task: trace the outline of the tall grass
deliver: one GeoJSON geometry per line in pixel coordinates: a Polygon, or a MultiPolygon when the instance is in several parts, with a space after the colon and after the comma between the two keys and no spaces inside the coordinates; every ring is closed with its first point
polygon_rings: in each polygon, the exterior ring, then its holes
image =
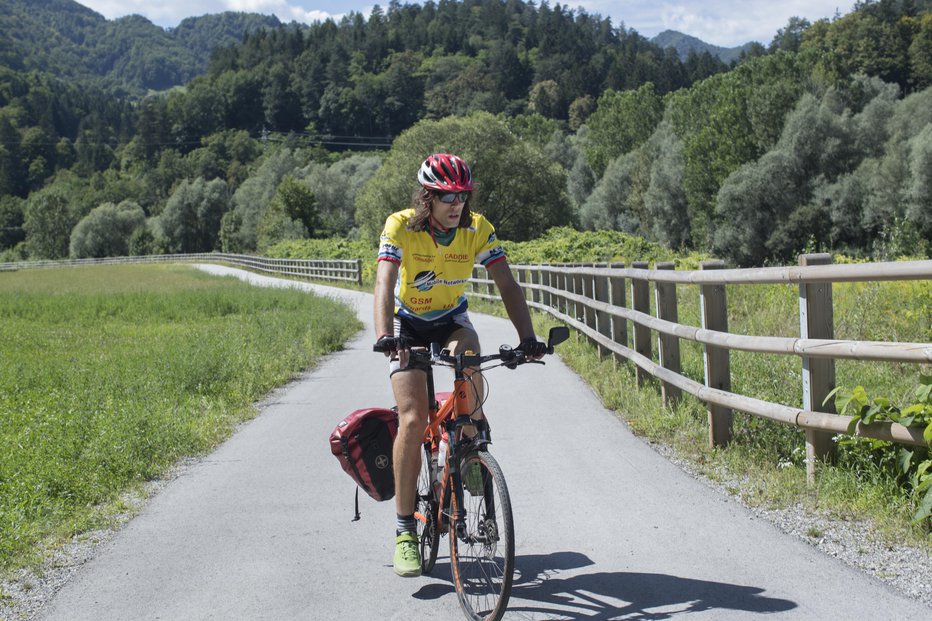
{"type": "Polygon", "coordinates": [[[257,288],[230,278],[216,278],[186,267],[138,265],[37,270],[0,274],[0,566],[9,567],[30,561],[37,542],[52,535],[76,532],[93,525],[100,508],[135,483],[156,477],[179,458],[203,452],[228,436],[235,425],[253,414],[252,403],[327,352],[340,348],[347,337],[361,327],[350,310],[334,301],[295,291],[257,288]]]}

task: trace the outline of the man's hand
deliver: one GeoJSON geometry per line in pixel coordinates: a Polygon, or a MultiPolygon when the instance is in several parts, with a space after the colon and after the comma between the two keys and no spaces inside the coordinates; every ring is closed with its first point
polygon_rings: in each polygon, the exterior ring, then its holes
{"type": "Polygon", "coordinates": [[[402,350],[410,349],[407,337],[401,336],[382,335],[373,346],[373,350],[377,352],[383,352],[386,356],[393,355],[397,355],[402,350]]]}
{"type": "Polygon", "coordinates": [[[378,339],[373,348],[375,352],[382,352],[387,356],[397,357],[400,364],[400,368],[406,368],[410,353],[410,343],[407,337],[399,336],[384,335],[378,339]]]}
{"type": "Polygon", "coordinates": [[[547,344],[536,340],[536,336],[522,340],[516,349],[524,352],[527,359],[533,360],[537,360],[543,357],[547,351],[547,344]]]}

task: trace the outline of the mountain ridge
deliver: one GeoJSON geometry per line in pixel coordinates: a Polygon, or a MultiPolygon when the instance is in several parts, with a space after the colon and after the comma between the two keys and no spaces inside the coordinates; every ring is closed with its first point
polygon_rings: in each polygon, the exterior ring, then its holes
{"type": "Polygon", "coordinates": [[[752,41],[739,46],[729,47],[719,46],[705,42],[698,38],[678,31],[668,29],[654,36],[650,41],[663,48],[671,47],[675,49],[681,60],[685,60],[691,52],[698,54],[707,52],[727,63],[739,60],[742,54],[748,52],[759,43],[752,41]]]}
{"type": "Polygon", "coordinates": [[[60,77],[98,85],[115,92],[139,96],[151,91],[159,91],[182,85],[206,71],[212,50],[242,41],[246,34],[265,28],[279,28],[282,24],[277,17],[251,13],[226,12],[186,18],[175,28],[165,29],[141,15],[133,14],[111,20],[73,0],[4,0],[0,12],[0,63],[14,70],[47,72],[60,77]]]}

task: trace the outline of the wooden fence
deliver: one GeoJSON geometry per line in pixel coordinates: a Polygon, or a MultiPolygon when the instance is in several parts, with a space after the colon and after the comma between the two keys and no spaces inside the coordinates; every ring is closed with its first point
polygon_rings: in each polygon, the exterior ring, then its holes
{"type": "MultiPolygon", "coordinates": [[[[707,403],[710,445],[717,446],[729,443],[734,409],[806,430],[807,474],[814,481],[816,461],[831,457],[834,434],[847,433],[852,417],[836,415],[833,402],[822,403],[835,386],[835,359],[932,363],[932,343],[915,343],[835,340],[832,295],[832,283],[932,279],[932,261],[919,261],[841,265],[832,264],[830,254],[801,255],[798,267],[724,269],[723,262],[703,262],[699,271],[675,271],[673,263],[658,263],[652,270],[643,262],[605,266],[539,265],[515,265],[511,268],[528,295],[528,305],[548,313],[578,330],[599,347],[600,353],[635,363],[639,383],[649,376],[660,379],[665,403],[677,398],[682,390],[707,403]],[[800,338],[729,334],[726,285],[769,284],[798,285],[800,338]],[[798,408],[731,393],[730,350],[802,357],[803,406],[798,408]],[[699,286],[701,326],[682,325],[678,322],[677,285],[699,286]],[[704,384],[680,374],[680,339],[701,343],[703,347],[704,384]],[[658,362],[654,363],[652,332],[657,332],[658,362]],[[628,321],[633,323],[633,343],[628,343],[628,321]],[[650,315],[652,284],[656,316],[650,315]]],[[[922,429],[886,422],[856,426],[857,435],[914,445],[925,445],[922,429]]],[[[498,300],[493,282],[475,269],[469,295],[498,300]]]]}
{"type": "MultiPolygon", "coordinates": [[[[730,442],[734,409],[806,430],[807,474],[813,480],[817,461],[831,456],[834,434],[847,433],[852,417],[836,415],[833,402],[823,403],[835,386],[835,359],[847,359],[932,364],[932,343],[835,340],[832,295],[832,283],[932,279],[932,260],[848,265],[832,265],[830,255],[802,255],[798,267],[725,269],[722,262],[704,262],[699,271],[675,271],[673,263],[658,263],[650,270],[647,263],[596,265],[515,265],[511,268],[528,295],[528,304],[561,320],[597,344],[600,353],[635,363],[639,383],[651,376],[660,380],[665,403],[678,398],[683,391],[707,403],[710,443],[716,447],[730,442]],[[800,338],[734,334],[728,332],[728,309],[725,285],[782,284],[799,287],[800,338]],[[803,407],[796,408],[731,392],[730,350],[797,356],[802,359],[803,407]],[[701,327],[678,323],[677,285],[700,287],[701,327]],[[702,384],[681,374],[679,340],[683,339],[703,345],[704,380],[702,384]],[[657,362],[653,362],[653,332],[657,333],[657,362]],[[650,315],[652,284],[656,316],[650,315]],[[633,342],[628,343],[628,321],[633,342]]],[[[362,283],[362,261],[281,259],[221,253],[204,253],[94,259],[1,263],[0,271],[48,267],[129,263],[176,262],[217,262],[237,265],[257,271],[320,280],[362,283]]],[[[856,435],[915,445],[925,445],[921,429],[885,422],[856,426],[856,435]]],[[[499,300],[494,284],[475,268],[469,295],[499,300]]]]}
{"type": "Polygon", "coordinates": [[[0,272],[5,271],[51,267],[113,264],[146,263],[211,262],[233,264],[257,271],[324,281],[341,281],[362,284],[362,261],[357,259],[337,260],[309,259],[287,259],[223,253],[199,253],[197,254],[178,254],[125,257],[112,257],[97,259],[77,259],[54,261],[32,261],[5,263],[0,263],[0,272]]]}

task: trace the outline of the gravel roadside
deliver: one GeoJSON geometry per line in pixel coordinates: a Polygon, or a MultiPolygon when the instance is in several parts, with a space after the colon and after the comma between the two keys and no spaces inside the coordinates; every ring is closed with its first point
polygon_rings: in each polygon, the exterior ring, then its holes
{"type": "Polygon", "coordinates": [[[784,508],[772,509],[752,506],[734,489],[741,489],[740,481],[713,481],[697,472],[688,462],[674,455],[669,447],[649,443],[652,447],[694,478],[704,483],[714,492],[739,501],[753,514],[767,520],[784,533],[797,538],[848,565],[869,575],[904,595],[930,606],[930,619],[932,617],[932,553],[925,548],[902,544],[892,545],[879,537],[870,523],[841,519],[826,512],[813,512],[799,503],[784,508]]]}

